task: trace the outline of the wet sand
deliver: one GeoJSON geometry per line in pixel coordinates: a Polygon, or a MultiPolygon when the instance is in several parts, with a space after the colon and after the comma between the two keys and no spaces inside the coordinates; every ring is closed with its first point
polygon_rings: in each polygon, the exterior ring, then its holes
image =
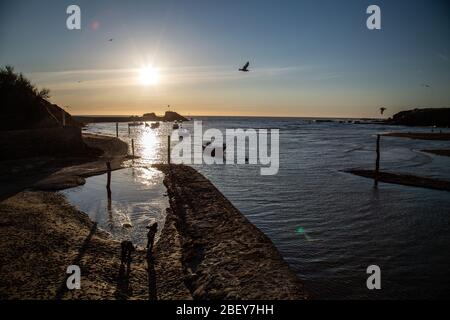
{"type": "MultiPolygon", "coordinates": [[[[379,172],[379,181],[388,183],[432,189],[439,190],[450,191],[450,181],[436,179],[406,174],[400,174],[384,172],[379,172]]],[[[383,134],[383,136],[406,138],[421,140],[432,140],[445,141],[450,140],[450,133],[411,133],[394,132],[383,134]]],[[[372,170],[347,170],[345,171],[360,176],[373,179],[376,173],[372,170]]],[[[444,156],[450,156],[450,150],[421,150],[424,152],[444,156]]]]}
{"type": "Polygon", "coordinates": [[[432,150],[426,149],[428,150],[421,150],[424,152],[433,154],[437,155],[450,157],[450,149],[448,150],[432,150]]]}
{"type": "Polygon", "coordinates": [[[123,167],[123,161],[127,159],[128,145],[124,142],[117,138],[92,134],[83,133],[83,141],[90,147],[100,149],[104,153],[100,157],[74,165],[65,166],[58,170],[56,170],[45,178],[32,185],[32,189],[46,191],[55,191],[74,187],[85,183],[85,178],[90,176],[103,174],[107,172],[106,162],[110,162],[112,171],[123,167]]]}
{"type": "MultiPolygon", "coordinates": [[[[417,176],[404,174],[397,174],[385,172],[379,172],[379,181],[381,182],[417,187],[446,191],[450,191],[450,181],[447,181],[417,176]]],[[[360,176],[373,179],[375,174],[373,170],[348,170],[347,172],[360,176]]]]}
{"type": "Polygon", "coordinates": [[[3,161],[0,162],[0,200],[4,199],[17,193],[25,189],[46,190],[59,190],[85,184],[85,178],[94,175],[102,174],[106,172],[106,161],[111,162],[112,171],[123,167],[123,160],[130,158],[127,154],[128,147],[126,143],[114,137],[109,137],[87,134],[83,134],[84,142],[90,147],[100,149],[103,154],[99,156],[71,157],[66,158],[48,157],[38,157],[23,159],[3,161]]]}

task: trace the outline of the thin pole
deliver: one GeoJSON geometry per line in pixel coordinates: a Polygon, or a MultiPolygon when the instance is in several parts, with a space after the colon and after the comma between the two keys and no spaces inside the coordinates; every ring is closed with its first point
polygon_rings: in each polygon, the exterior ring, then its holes
{"type": "Polygon", "coordinates": [[[129,136],[131,133],[130,128],[130,124],[128,124],[128,132],[129,136]]]}
{"type": "Polygon", "coordinates": [[[109,194],[110,192],[111,176],[111,166],[110,162],[106,162],[107,172],[107,188],[109,194]]]}
{"type": "Polygon", "coordinates": [[[374,182],[374,186],[377,187],[378,185],[379,176],[380,158],[380,136],[378,133],[377,137],[376,152],[376,162],[375,169],[374,182]]]}
{"type": "Polygon", "coordinates": [[[112,199],[111,201],[112,194],[110,186],[111,182],[111,166],[110,162],[106,162],[107,170],[107,184],[106,189],[107,187],[107,193],[108,205],[107,207],[110,214],[111,214],[111,207],[112,199]]]}
{"type": "Polygon", "coordinates": [[[171,160],[171,154],[170,156],[171,150],[171,146],[170,135],[168,135],[168,163],[170,166],[171,160]]]}
{"type": "Polygon", "coordinates": [[[117,139],[119,136],[118,123],[117,121],[116,123],[116,135],[117,139]]]}
{"type": "Polygon", "coordinates": [[[132,147],[132,153],[133,159],[135,157],[134,146],[134,139],[131,139],[132,147]]]}

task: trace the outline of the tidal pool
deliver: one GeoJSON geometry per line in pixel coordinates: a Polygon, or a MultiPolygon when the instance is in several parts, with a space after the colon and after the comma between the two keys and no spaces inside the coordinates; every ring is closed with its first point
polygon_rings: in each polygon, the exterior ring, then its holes
{"type": "Polygon", "coordinates": [[[107,174],[87,178],[85,185],[62,191],[70,203],[89,215],[92,220],[98,223],[99,227],[108,232],[117,240],[130,240],[141,247],[146,245],[147,225],[153,221],[158,222],[158,232],[156,236],[157,241],[165,221],[166,209],[170,206],[166,194],[166,189],[163,183],[164,174],[155,168],[147,167],[131,167],[111,172],[111,195],[109,199],[106,186],[107,182],[107,174]]]}

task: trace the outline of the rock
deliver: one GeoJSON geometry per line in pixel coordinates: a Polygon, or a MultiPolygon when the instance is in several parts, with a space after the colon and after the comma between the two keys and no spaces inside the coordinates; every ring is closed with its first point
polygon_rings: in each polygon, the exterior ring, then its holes
{"type": "Polygon", "coordinates": [[[405,111],[400,112],[396,114],[390,119],[386,122],[390,124],[412,126],[425,126],[450,127],[450,108],[429,108],[417,109],[405,111]]]}
{"type": "Polygon", "coordinates": [[[144,114],[142,118],[143,121],[188,121],[188,119],[175,112],[171,111],[166,111],[164,116],[160,117],[158,116],[153,112],[144,114]]]}

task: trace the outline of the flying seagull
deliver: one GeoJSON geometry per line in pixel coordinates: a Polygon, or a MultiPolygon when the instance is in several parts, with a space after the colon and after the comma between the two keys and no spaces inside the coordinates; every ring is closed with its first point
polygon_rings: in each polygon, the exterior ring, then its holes
{"type": "Polygon", "coordinates": [[[113,40],[113,38],[110,38],[109,41],[112,42],[113,40]]]}
{"type": "Polygon", "coordinates": [[[422,84],[422,87],[431,88],[431,85],[426,84],[422,84]]]}
{"type": "Polygon", "coordinates": [[[249,62],[248,62],[240,69],[238,70],[244,72],[248,72],[251,70],[248,70],[249,64],[249,62]]]}
{"type": "Polygon", "coordinates": [[[383,114],[386,109],[385,107],[381,107],[380,110],[381,115],[383,115],[383,114]]]}

